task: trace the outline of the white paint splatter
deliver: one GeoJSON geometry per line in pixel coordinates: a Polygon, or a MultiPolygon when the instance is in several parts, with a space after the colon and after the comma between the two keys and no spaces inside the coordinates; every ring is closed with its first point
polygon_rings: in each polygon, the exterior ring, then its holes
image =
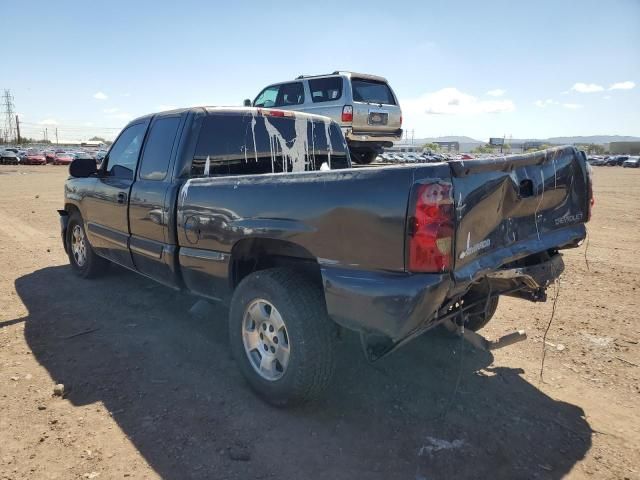
{"type": "Polygon", "coordinates": [[[442,440],[444,439],[438,439],[434,437],[425,437],[428,444],[421,447],[418,453],[418,456],[430,455],[433,453],[444,450],[450,450],[462,448],[465,444],[464,440],[457,439],[452,441],[442,440]]]}
{"type": "Polygon", "coordinates": [[[204,170],[204,176],[208,177],[209,176],[210,168],[210,156],[208,155],[206,159],[204,170]]]}
{"type": "Polygon", "coordinates": [[[295,133],[291,146],[289,146],[279,130],[270,122],[266,115],[264,119],[266,129],[270,139],[272,158],[272,172],[274,171],[275,163],[275,155],[278,145],[282,154],[284,165],[283,171],[287,171],[286,165],[291,162],[292,168],[292,172],[298,172],[305,171],[306,164],[305,159],[309,152],[308,138],[307,129],[308,121],[307,117],[297,116],[293,118],[294,123],[295,133]]]}

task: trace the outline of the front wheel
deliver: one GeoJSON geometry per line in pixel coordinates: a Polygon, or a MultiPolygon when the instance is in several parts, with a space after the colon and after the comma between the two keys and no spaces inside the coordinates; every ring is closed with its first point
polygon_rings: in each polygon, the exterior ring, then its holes
{"type": "Polygon", "coordinates": [[[86,235],[82,219],[79,213],[74,212],[71,215],[68,223],[66,235],[66,243],[69,260],[74,273],[83,278],[93,278],[99,275],[105,271],[109,264],[108,260],[96,255],[91,246],[86,235]]]}
{"type": "Polygon", "coordinates": [[[321,288],[301,274],[289,269],[276,268],[254,272],[241,281],[232,298],[229,321],[230,348],[242,373],[254,391],[271,404],[282,407],[295,405],[317,398],[330,383],[334,368],[335,327],[328,318],[321,288]]]}

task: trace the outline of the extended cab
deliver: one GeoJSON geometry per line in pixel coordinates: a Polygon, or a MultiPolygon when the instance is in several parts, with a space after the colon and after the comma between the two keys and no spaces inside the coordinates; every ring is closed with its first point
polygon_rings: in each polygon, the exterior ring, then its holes
{"type": "Polygon", "coordinates": [[[229,303],[230,346],[239,366],[252,387],[271,403],[285,405],[313,398],[328,385],[334,365],[334,345],[339,327],[359,331],[368,358],[378,359],[410,339],[442,323],[451,321],[477,331],[491,318],[501,294],[536,301],[545,300],[545,288],[564,270],[560,250],[580,245],[591,209],[590,179],[583,153],[569,147],[504,158],[375,168],[351,168],[347,145],[338,125],[329,118],[289,111],[249,108],[194,108],[153,114],[133,121],[121,132],[98,169],[94,160],[74,160],[66,183],[64,210],[60,210],[63,242],[74,272],[86,278],[98,275],[111,261],[173,288],[229,303]]]}

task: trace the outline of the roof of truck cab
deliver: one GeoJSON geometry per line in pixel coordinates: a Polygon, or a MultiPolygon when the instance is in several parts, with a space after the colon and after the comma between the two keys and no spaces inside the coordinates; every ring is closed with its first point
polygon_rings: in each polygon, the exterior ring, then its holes
{"type": "Polygon", "coordinates": [[[309,120],[313,120],[326,122],[327,120],[332,121],[329,117],[320,115],[303,112],[287,110],[282,110],[275,108],[247,107],[231,106],[201,106],[197,107],[190,107],[164,111],[149,114],[136,118],[128,123],[128,125],[139,123],[142,121],[148,120],[155,116],[160,116],[181,114],[189,112],[203,111],[212,114],[245,114],[249,113],[253,115],[261,115],[263,111],[267,112],[274,111],[284,111],[289,117],[298,118],[306,118],[309,120]]]}

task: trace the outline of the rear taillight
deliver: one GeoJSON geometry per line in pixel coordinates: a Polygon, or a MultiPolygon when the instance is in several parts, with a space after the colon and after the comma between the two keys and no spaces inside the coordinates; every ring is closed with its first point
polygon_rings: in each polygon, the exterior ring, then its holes
{"type": "Polygon", "coordinates": [[[400,115],[400,126],[402,126],[402,119],[403,121],[402,115],[400,115]]]}
{"type": "Polygon", "coordinates": [[[435,182],[418,185],[416,189],[414,214],[409,218],[408,233],[408,270],[414,272],[429,272],[434,273],[448,271],[452,266],[452,255],[454,228],[453,219],[453,208],[452,185],[446,182],[435,182]]]}
{"type": "Polygon", "coordinates": [[[344,122],[352,122],[353,120],[353,107],[349,105],[345,105],[343,108],[342,112],[341,121],[344,122]]]}

